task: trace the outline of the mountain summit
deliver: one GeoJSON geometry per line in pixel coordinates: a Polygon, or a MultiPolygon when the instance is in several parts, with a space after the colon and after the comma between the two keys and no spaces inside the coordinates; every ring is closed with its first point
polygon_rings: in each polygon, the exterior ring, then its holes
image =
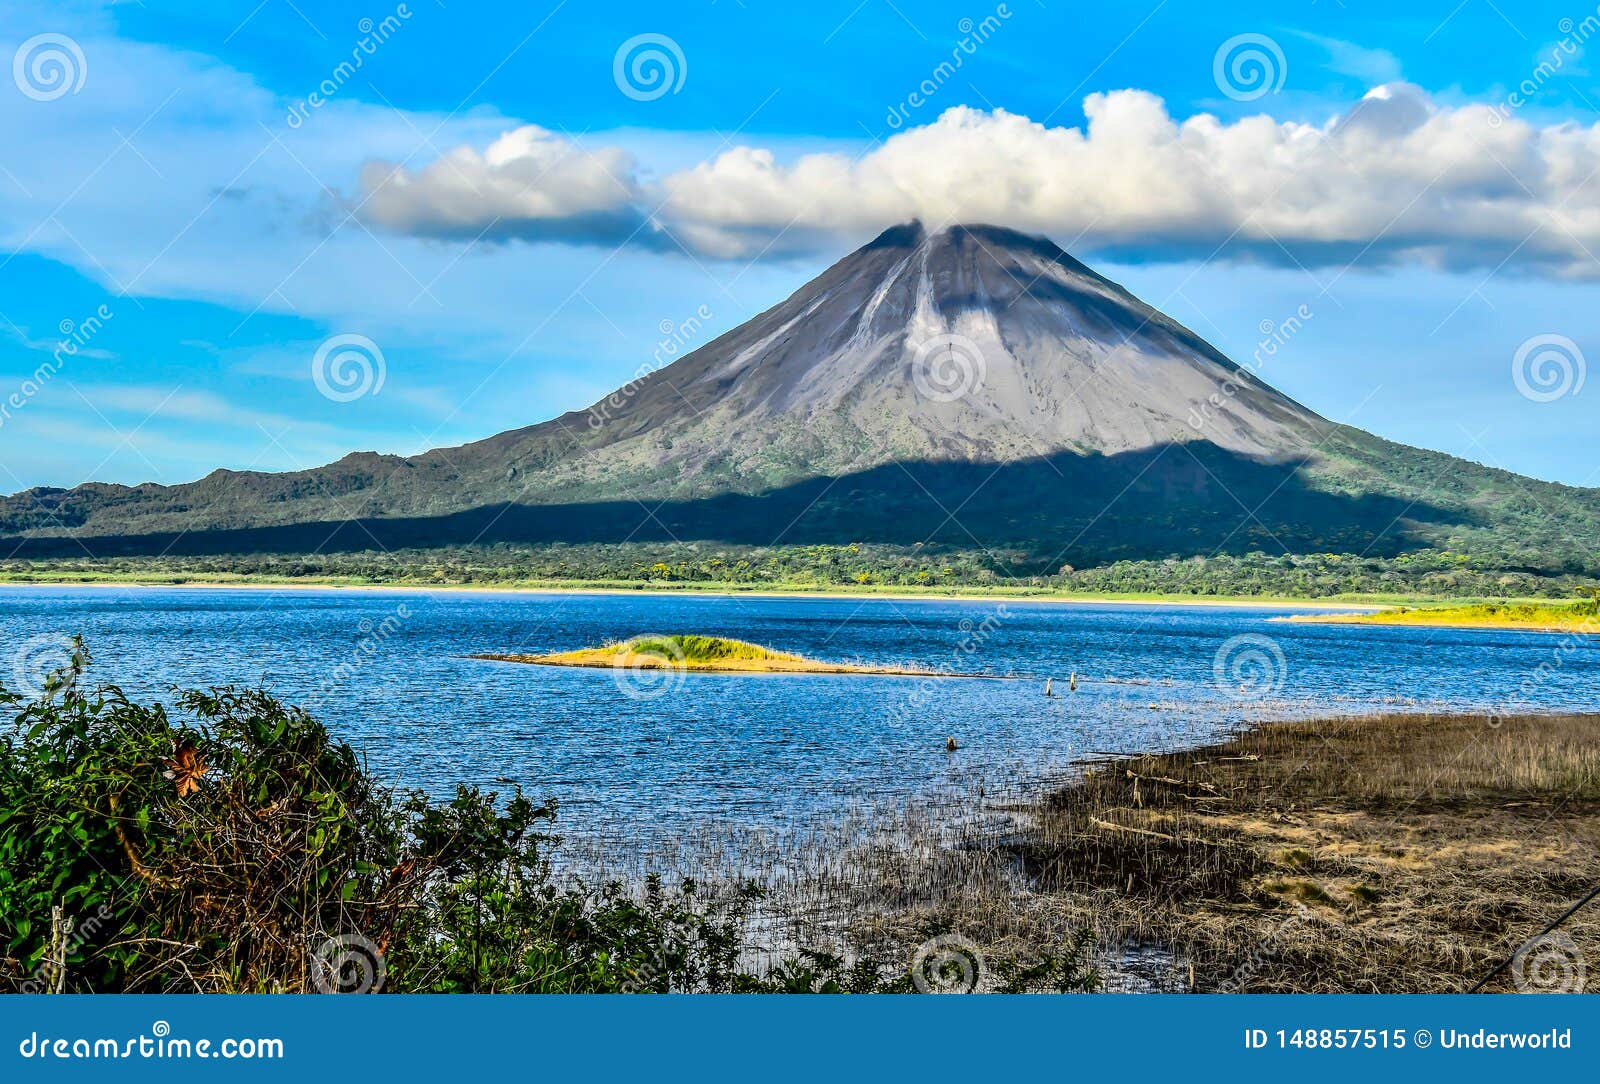
{"type": "Polygon", "coordinates": [[[677,474],[676,495],[740,484],[783,484],[806,474],[836,475],[903,460],[1001,463],[1061,453],[1113,455],[1196,438],[1197,405],[1218,397],[1204,422],[1204,437],[1229,451],[1277,458],[1309,450],[1325,422],[1246,373],[1197,336],[1077,261],[1048,240],[988,226],[956,226],[931,235],[913,223],[890,229],[816,278],[787,300],[644,381],[615,409],[602,403],[589,417],[603,419],[594,437],[582,439],[591,463],[643,460],[677,474]]]}
{"type": "Polygon", "coordinates": [[[764,313],[589,408],[457,448],[407,458],[360,453],[318,469],[284,474],[220,471],[188,485],[28,490],[0,502],[0,536],[14,554],[297,552],[494,542],[698,540],[763,544],[870,541],[1007,551],[1019,567],[1258,550],[1389,555],[1422,549],[1492,553],[1497,567],[1581,571],[1600,561],[1600,491],[1552,485],[1393,443],[1326,420],[1275,390],[1193,333],[1044,239],[990,226],[956,226],[933,233],[916,222],[891,228],[764,313]]]}

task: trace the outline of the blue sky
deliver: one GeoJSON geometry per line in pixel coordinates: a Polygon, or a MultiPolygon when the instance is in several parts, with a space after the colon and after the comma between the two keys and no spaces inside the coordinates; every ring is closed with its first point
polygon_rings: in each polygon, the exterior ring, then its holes
{"type": "Polygon", "coordinates": [[[1314,316],[1259,374],[1324,415],[1397,439],[1570,484],[1600,484],[1600,431],[1580,380],[1600,346],[1599,76],[1584,55],[1600,38],[1594,7],[1451,0],[1441,4],[1144,4],[824,2],[795,6],[726,0],[653,5],[435,2],[0,3],[0,38],[14,77],[0,84],[0,401],[0,491],[94,480],[184,482],[217,468],[281,470],[316,465],[357,449],[404,453],[471,440],[587,406],[647,365],[667,327],[695,324],[689,347],[766,309],[875,231],[903,218],[996,221],[1048,235],[1243,361],[1255,351],[1261,328],[1306,307],[1314,316]],[[363,336],[381,356],[383,379],[328,396],[311,374],[319,349],[333,336],[363,336]],[[666,86],[630,69],[620,47],[641,34],[669,69],[666,86]]]}

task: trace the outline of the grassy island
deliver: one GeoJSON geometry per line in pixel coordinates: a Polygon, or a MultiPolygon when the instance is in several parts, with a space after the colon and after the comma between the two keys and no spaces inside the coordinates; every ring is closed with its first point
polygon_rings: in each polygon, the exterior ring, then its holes
{"type": "Polygon", "coordinates": [[[596,647],[542,655],[483,653],[470,658],[554,666],[648,669],[669,669],[737,673],[787,673],[952,676],[928,669],[909,666],[892,667],[822,661],[731,638],[677,634],[640,636],[596,647]]]}
{"type": "Polygon", "coordinates": [[[1317,614],[1295,615],[1284,620],[1323,623],[1427,626],[1600,634],[1600,617],[1595,600],[1565,603],[1524,603],[1496,602],[1443,607],[1401,607],[1368,614],[1317,614]]]}

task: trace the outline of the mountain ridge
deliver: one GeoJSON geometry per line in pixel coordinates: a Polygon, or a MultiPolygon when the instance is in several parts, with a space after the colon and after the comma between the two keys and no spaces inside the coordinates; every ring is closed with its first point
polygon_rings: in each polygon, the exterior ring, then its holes
{"type": "Polygon", "coordinates": [[[311,546],[318,528],[341,546],[405,544],[593,539],[685,538],[757,541],[875,539],[983,547],[1022,544],[1044,556],[1057,549],[1080,558],[1200,554],[1246,544],[1289,551],[1325,542],[1343,552],[1402,552],[1493,540],[1514,564],[1517,545],[1543,548],[1541,560],[1592,567],[1600,550],[1600,491],[1559,486],[1393,443],[1330,421],[1279,392],[1195,334],[1046,240],[991,226],[962,225],[931,233],[914,222],[890,228],[764,312],[586,409],[458,446],[405,457],[357,451],[321,468],[280,474],[220,471],[179,486],[36,488],[0,500],[0,535],[13,553],[161,552],[163,547],[311,546]],[[662,523],[652,504],[678,517],[662,523]]]}

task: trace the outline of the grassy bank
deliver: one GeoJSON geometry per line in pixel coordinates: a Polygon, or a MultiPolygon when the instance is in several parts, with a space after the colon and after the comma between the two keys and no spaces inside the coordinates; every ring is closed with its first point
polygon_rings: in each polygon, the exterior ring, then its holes
{"type": "MultiPolygon", "coordinates": [[[[983,793],[871,815],[869,832],[801,840],[781,855],[792,874],[773,884],[772,898],[808,937],[843,924],[853,945],[901,944],[927,928],[955,929],[990,956],[1026,959],[1034,946],[1067,944],[1086,934],[1095,966],[1113,988],[1211,992],[1464,992],[1600,883],[1600,714],[1516,717],[1391,715],[1266,724],[1233,740],[1183,753],[1107,759],[1042,798],[1033,792],[983,793]]],[[[1599,900],[1493,980],[1490,991],[1575,988],[1580,962],[1600,958],[1599,900]]]]}
{"type": "MultiPolygon", "coordinates": [[[[1189,981],[1199,990],[1303,992],[1441,992],[1466,990],[1600,881],[1600,715],[1506,718],[1493,727],[1481,716],[1398,716],[1268,725],[1227,743],[1177,755],[1139,757],[1106,763],[1048,801],[1014,850],[1037,893],[1098,929],[1103,941],[1164,946],[1192,965],[1189,981]]],[[[1563,938],[1535,947],[1545,985],[1556,984],[1576,960],[1600,958],[1599,904],[1581,912],[1562,927],[1563,938]]],[[[1516,989],[1509,971],[1489,988],[1516,989]]]]}
{"type": "MultiPolygon", "coordinates": [[[[1318,596],[1277,593],[1221,593],[1141,591],[1085,591],[1053,586],[963,584],[948,586],[930,586],[782,581],[743,583],[713,580],[585,579],[515,579],[491,583],[446,581],[424,577],[300,576],[233,573],[89,572],[70,570],[0,572],[0,586],[73,587],[158,587],[263,589],[333,589],[391,591],[410,590],[527,593],[658,594],[774,597],[876,597],[888,599],[1009,600],[1050,602],[1208,606],[1264,606],[1316,608],[1420,606],[1439,601],[1424,595],[1355,592],[1318,596]]],[[[1491,600],[1467,598],[1456,601],[1475,604],[1491,600]]],[[[1538,605],[1533,598],[1510,601],[1538,605]]]]}
{"type": "Polygon", "coordinates": [[[1600,616],[1597,612],[1597,603],[1591,600],[1557,604],[1530,602],[1491,602],[1454,606],[1402,607],[1371,614],[1330,614],[1296,615],[1285,620],[1324,623],[1503,629],[1600,634],[1600,616]]]}

